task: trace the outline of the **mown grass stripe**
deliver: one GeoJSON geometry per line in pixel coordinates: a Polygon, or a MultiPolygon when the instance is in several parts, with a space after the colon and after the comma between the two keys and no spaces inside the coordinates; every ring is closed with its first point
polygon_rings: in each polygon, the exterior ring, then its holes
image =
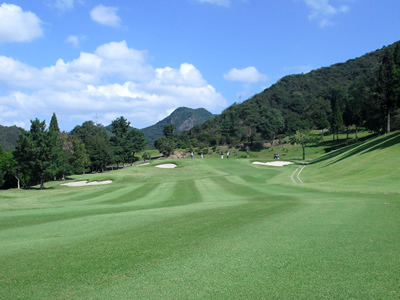
{"type": "MultiPolygon", "coordinates": [[[[339,154],[350,155],[339,162],[328,165],[339,158],[332,154],[324,160],[307,166],[300,175],[305,184],[292,184],[289,178],[297,166],[271,169],[253,167],[248,159],[229,159],[179,160],[179,169],[160,171],[153,167],[129,168],[104,174],[93,175],[92,180],[112,179],[114,183],[108,187],[74,189],[71,195],[57,183],[48,183],[46,191],[0,191],[0,298],[19,299],[176,299],[180,298],[215,299],[313,299],[317,298],[342,299],[396,299],[400,297],[399,248],[400,233],[398,229],[400,209],[399,172],[395,167],[399,162],[399,145],[393,137],[382,142],[366,141],[365,151],[351,153],[351,146],[339,154]],[[109,187],[115,191],[80,201],[70,201],[80,196],[93,194],[109,187]]],[[[80,180],[84,176],[74,176],[73,180],[80,180]]]]}
{"type": "Polygon", "coordinates": [[[161,183],[145,183],[147,184],[142,184],[138,186],[130,186],[127,191],[124,190],[121,194],[121,191],[115,190],[115,192],[112,198],[104,201],[101,201],[102,204],[111,204],[115,205],[130,202],[136,201],[147,196],[149,193],[157,189],[160,184],[161,183]]]}

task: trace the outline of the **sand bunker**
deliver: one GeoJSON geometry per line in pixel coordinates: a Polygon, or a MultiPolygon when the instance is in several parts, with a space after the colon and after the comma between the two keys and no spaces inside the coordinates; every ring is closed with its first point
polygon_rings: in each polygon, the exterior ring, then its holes
{"type": "Polygon", "coordinates": [[[101,185],[108,184],[112,183],[112,180],[98,181],[89,182],[87,180],[83,181],[73,182],[61,184],[61,186],[82,186],[97,185],[101,185]]]}
{"type": "Polygon", "coordinates": [[[253,164],[263,165],[272,166],[280,166],[280,167],[291,164],[295,164],[293,162],[283,161],[274,161],[272,162],[253,162],[253,164]]]}
{"type": "Polygon", "coordinates": [[[163,164],[155,166],[155,167],[160,168],[174,168],[178,166],[175,164],[170,163],[168,164],[163,164]]]}

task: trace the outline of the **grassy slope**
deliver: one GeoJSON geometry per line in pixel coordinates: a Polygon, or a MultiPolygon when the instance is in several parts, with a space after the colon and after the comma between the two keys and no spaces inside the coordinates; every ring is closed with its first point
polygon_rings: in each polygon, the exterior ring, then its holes
{"type": "Polygon", "coordinates": [[[0,298],[9,299],[27,298],[32,299],[48,298],[145,299],[167,298],[224,299],[286,298],[307,299],[314,298],[359,299],[396,298],[400,297],[399,246],[400,189],[397,184],[400,178],[395,167],[399,165],[399,132],[353,148],[328,154],[304,169],[300,176],[306,184],[292,183],[290,177],[297,166],[278,168],[251,165],[248,159],[188,159],[174,160],[180,166],[175,169],[157,169],[152,165],[136,167],[92,176],[75,176],[75,180],[89,179],[93,180],[114,179],[111,185],[68,188],[50,182],[46,191],[0,191],[0,298]],[[371,180],[378,177],[377,185],[370,187],[371,180]]]}
{"type": "Polygon", "coordinates": [[[369,140],[356,146],[350,146],[333,152],[314,160],[311,165],[304,170],[301,175],[305,182],[315,184],[322,188],[330,190],[337,189],[349,191],[399,193],[400,177],[399,171],[400,161],[400,132],[398,131],[391,134],[369,140]]]}

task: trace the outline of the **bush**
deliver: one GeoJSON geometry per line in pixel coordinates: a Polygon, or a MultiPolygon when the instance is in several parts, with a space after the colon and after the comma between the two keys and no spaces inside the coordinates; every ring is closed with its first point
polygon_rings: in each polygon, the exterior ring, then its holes
{"type": "Polygon", "coordinates": [[[151,153],[146,151],[147,152],[143,152],[142,157],[143,160],[149,160],[151,157],[151,153]]]}

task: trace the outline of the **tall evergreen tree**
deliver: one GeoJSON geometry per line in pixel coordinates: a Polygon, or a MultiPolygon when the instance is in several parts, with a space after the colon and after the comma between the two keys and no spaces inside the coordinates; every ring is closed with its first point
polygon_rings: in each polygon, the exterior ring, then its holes
{"type": "Polygon", "coordinates": [[[396,107],[397,105],[395,97],[395,79],[396,69],[393,54],[391,50],[387,49],[385,52],[379,71],[378,80],[378,85],[377,89],[380,95],[380,101],[382,110],[386,119],[386,132],[390,134],[391,128],[391,115],[396,107]]]}
{"type": "Polygon", "coordinates": [[[256,135],[256,128],[257,124],[259,121],[259,115],[255,108],[248,102],[244,102],[242,105],[242,108],[239,114],[239,116],[243,121],[244,125],[248,128],[245,131],[245,136],[250,145],[253,145],[256,135]]]}
{"type": "Polygon", "coordinates": [[[122,116],[112,121],[112,133],[114,134],[110,139],[111,144],[113,149],[114,159],[117,163],[117,164],[122,163],[124,167],[128,159],[130,150],[128,143],[128,134],[130,122],[122,116]]]}
{"type": "Polygon", "coordinates": [[[397,107],[400,107],[400,43],[399,41],[396,45],[394,52],[394,58],[395,70],[393,87],[394,93],[394,100],[397,107]]]}
{"type": "Polygon", "coordinates": [[[0,189],[6,189],[11,188],[16,186],[15,183],[16,166],[17,166],[16,162],[11,151],[5,152],[3,150],[1,146],[0,147],[0,189]]]}
{"type": "Polygon", "coordinates": [[[60,128],[59,127],[57,118],[55,113],[53,113],[49,126],[49,132],[59,133],[60,132],[60,128]]]}
{"type": "Polygon", "coordinates": [[[71,136],[72,146],[73,148],[71,160],[71,163],[75,170],[80,169],[78,170],[84,174],[85,174],[85,169],[89,166],[90,162],[90,159],[86,149],[85,144],[81,141],[75,136],[71,136]]]}
{"type": "Polygon", "coordinates": [[[328,128],[329,125],[328,116],[331,112],[331,109],[329,101],[321,97],[312,97],[308,103],[305,112],[306,116],[310,124],[315,128],[321,130],[321,139],[323,139],[324,133],[324,129],[328,128]]]}
{"type": "Polygon", "coordinates": [[[339,139],[338,133],[339,135],[339,131],[343,126],[343,120],[341,110],[339,105],[339,101],[335,100],[337,101],[334,101],[334,105],[332,111],[331,129],[334,137],[335,133],[336,135],[336,139],[339,139]]]}
{"type": "Polygon", "coordinates": [[[55,176],[59,176],[64,178],[67,162],[67,158],[66,153],[63,152],[63,148],[64,140],[61,136],[60,130],[57,118],[55,113],[53,113],[49,126],[48,131],[49,144],[51,148],[52,152],[51,157],[51,164],[50,168],[54,169],[55,176]]]}
{"type": "Polygon", "coordinates": [[[175,130],[175,124],[168,124],[164,125],[163,129],[163,133],[165,137],[169,139],[170,138],[172,138],[175,130]]]}
{"type": "Polygon", "coordinates": [[[134,162],[135,158],[135,154],[144,150],[146,147],[147,142],[146,142],[143,131],[139,130],[140,129],[132,128],[128,133],[127,137],[128,161],[132,163],[134,162]]]}
{"type": "Polygon", "coordinates": [[[174,133],[175,125],[173,124],[166,124],[168,125],[164,125],[163,134],[164,132],[164,137],[162,137],[156,140],[154,144],[156,148],[157,149],[166,156],[168,156],[172,153],[174,152],[176,144],[175,144],[173,131],[174,133]]]}
{"type": "Polygon", "coordinates": [[[46,129],[45,121],[40,122],[37,118],[33,121],[31,121],[31,126],[30,131],[24,131],[21,135],[17,146],[14,155],[17,161],[26,184],[29,185],[40,184],[40,188],[43,189],[45,182],[53,178],[55,174],[55,169],[53,166],[52,157],[53,145],[49,133],[46,129]]]}

